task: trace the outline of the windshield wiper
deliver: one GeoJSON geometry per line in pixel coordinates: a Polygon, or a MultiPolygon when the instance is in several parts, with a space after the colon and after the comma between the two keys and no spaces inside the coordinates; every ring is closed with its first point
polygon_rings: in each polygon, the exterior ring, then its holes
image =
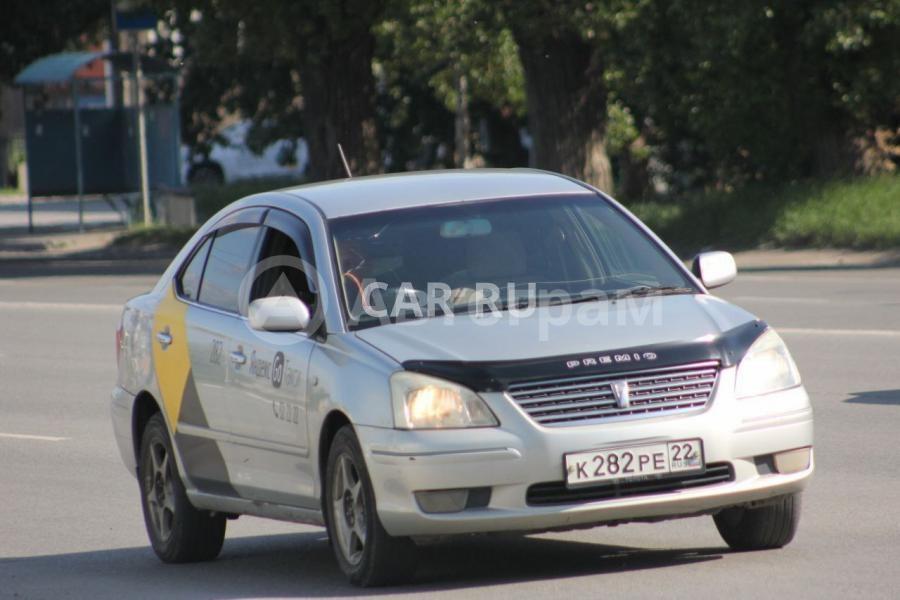
{"type": "Polygon", "coordinates": [[[592,293],[586,293],[572,297],[551,297],[547,305],[552,306],[566,304],[573,304],[587,302],[608,300],[612,297],[609,293],[601,292],[596,292],[592,293]]]}
{"type": "Polygon", "coordinates": [[[643,297],[661,295],[690,294],[696,293],[695,289],[687,287],[675,286],[657,286],[639,285],[627,289],[612,291],[608,291],[587,292],[577,296],[571,297],[553,297],[547,304],[551,306],[566,304],[573,304],[597,301],[614,301],[629,297],[643,297]]]}
{"type": "Polygon", "coordinates": [[[696,293],[696,289],[682,286],[656,286],[640,285],[633,287],[617,291],[607,296],[611,300],[617,300],[630,297],[641,297],[661,295],[691,294],[696,293]]]}

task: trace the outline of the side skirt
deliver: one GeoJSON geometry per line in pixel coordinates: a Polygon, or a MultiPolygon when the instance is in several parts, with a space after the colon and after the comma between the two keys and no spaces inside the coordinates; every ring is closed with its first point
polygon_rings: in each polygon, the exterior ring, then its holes
{"type": "Polygon", "coordinates": [[[196,508],[226,513],[240,514],[313,525],[324,526],[324,519],[321,510],[296,507],[232,497],[221,496],[195,491],[187,491],[187,495],[190,501],[196,508]]]}

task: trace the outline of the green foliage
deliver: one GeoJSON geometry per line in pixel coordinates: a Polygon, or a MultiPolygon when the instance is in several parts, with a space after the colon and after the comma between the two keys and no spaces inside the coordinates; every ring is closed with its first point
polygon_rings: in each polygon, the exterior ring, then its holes
{"type": "Polygon", "coordinates": [[[10,82],[16,74],[33,61],[46,55],[77,47],[82,49],[84,42],[95,41],[108,26],[110,7],[108,0],[83,0],[75,3],[70,0],[44,0],[38,3],[31,0],[6,0],[3,4],[0,22],[0,82],[10,82]]]}
{"type": "Polygon", "coordinates": [[[68,0],[46,0],[42,2],[27,0],[5,0],[0,12],[0,84],[9,84],[19,72],[34,61],[44,56],[69,49],[82,48],[85,41],[96,41],[108,26],[109,6],[107,0],[86,0],[82,2],[72,2],[68,0]]]}
{"type": "Polygon", "coordinates": [[[255,127],[250,142],[257,151],[276,139],[304,135],[310,147],[309,173],[315,178],[331,178],[343,172],[337,154],[337,142],[344,143],[351,166],[359,173],[378,171],[380,155],[374,117],[375,84],[372,72],[374,41],[372,30],[384,9],[384,0],[256,0],[153,0],[165,19],[163,40],[156,50],[185,67],[185,91],[182,98],[184,139],[208,147],[222,118],[236,116],[252,120],[255,127]]]}
{"type": "Polygon", "coordinates": [[[406,2],[394,2],[386,18],[376,28],[380,42],[387,47],[380,62],[387,71],[397,70],[426,81],[434,94],[444,105],[448,111],[453,111],[457,103],[457,80],[460,75],[467,75],[470,99],[486,102],[499,109],[507,107],[522,117],[525,107],[522,71],[514,41],[509,31],[499,24],[499,18],[492,4],[481,0],[459,0],[452,2],[437,0],[410,0],[406,2]]]}
{"type": "MultiPolygon", "coordinates": [[[[470,131],[468,143],[490,165],[521,165],[526,161],[517,135],[528,119],[533,158],[541,164],[594,180],[605,177],[604,156],[611,157],[619,188],[635,196],[647,196],[653,182],[675,193],[702,189],[759,188],[799,179],[844,177],[857,169],[860,141],[900,129],[900,0],[799,0],[779,3],[766,0],[607,0],[197,0],[146,0],[162,18],[152,52],[183,68],[183,139],[202,148],[212,141],[223,120],[246,117],[256,124],[247,143],[259,150],[275,139],[304,135],[309,140],[314,178],[340,173],[333,146],[340,140],[364,170],[423,168],[451,165],[456,132],[470,131]]],[[[110,3],[101,0],[32,2],[8,0],[0,24],[0,81],[5,81],[38,56],[96,41],[105,32],[110,3]]],[[[736,194],[724,194],[722,203],[738,203],[736,194]]],[[[887,156],[878,168],[891,168],[887,156]]]]}
{"type": "Polygon", "coordinates": [[[17,138],[8,142],[7,147],[7,165],[0,165],[0,168],[5,167],[10,173],[16,170],[20,164],[26,162],[25,144],[23,138],[17,138]]]}
{"type": "Polygon", "coordinates": [[[786,207],[772,230],[772,240],[780,245],[821,247],[826,246],[857,248],[886,248],[900,246],[900,177],[896,176],[883,177],[852,181],[840,181],[811,185],[802,198],[786,207]]]}
{"type": "Polygon", "coordinates": [[[493,166],[521,166],[528,163],[518,141],[518,131],[524,119],[525,107],[523,77],[515,43],[509,30],[504,27],[493,4],[482,0],[459,0],[452,2],[433,0],[396,0],[389,3],[385,17],[375,30],[378,43],[375,70],[380,83],[379,105],[383,146],[389,155],[389,170],[399,170],[454,166],[452,152],[455,142],[454,119],[467,117],[477,126],[486,124],[488,139],[482,139],[476,130],[467,142],[493,166]],[[459,93],[464,82],[465,94],[459,93]]]}
{"type": "MultiPolygon", "coordinates": [[[[608,104],[607,111],[607,150],[612,158],[629,151],[629,146],[639,137],[640,133],[638,129],[631,110],[620,101],[615,101],[608,104]]],[[[648,158],[646,150],[639,153],[638,158],[644,159],[648,158]]]]}
{"type": "MultiPolygon", "coordinates": [[[[328,54],[319,50],[335,42],[349,44],[369,27],[378,43],[373,66],[378,83],[378,136],[393,169],[449,165],[446,149],[453,146],[461,77],[466,79],[468,96],[465,108],[475,122],[499,123],[508,139],[514,138],[526,112],[526,89],[519,50],[540,48],[549,38],[576,40],[593,48],[583,87],[568,102],[573,107],[585,104],[578,94],[602,86],[609,102],[606,111],[596,99],[587,110],[601,129],[606,121],[607,151],[617,165],[624,161],[647,189],[646,165],[649,158],[664,166],[668,185],[674,191],[846,173],[853,169],[857,150],[853,139],[878,127],[896,127],[900,111],[900,0],[802,0],[781,4],[760,0],[723,0],[706,4],[687,0],[616,0],[600,3],[581,0],[450,0],[317,1],[155,0],[167,19],[167,28],[187,40],[181,59],[188,65],[184,95],[186,140],[208,142],[223,115],[237,114],[252,117],[258,126],[250,143],[260,147],[278,136],[304,134],[305,97],[312,73],[329,69],[328,54]],[[198,9],[204,18],[191,20],[198,9]]],[[[552,130],[569,127],[575,135],[586,128],[561,114],[537,115],[552,130]]],[[[532,94],[550,93],[535,84],[532,94]]],[[[541,146],[543,155],[561,153],[541,146]]],[[[516,164],[495,156],[497,164],[516,164]]]]}
{"type": "Polygon", "coordinates": [[[207,185],[197,186],[192,189],[195,200],[198,221],[202,222],[209,218],[222,208],[235,201],[249,195],[302,184],[304,180],[286,177],[264,178],[250,179],[223,185],[207,185]]]}
{"type": "Polygon", "coordinates": [[[900,247],[900,176],[878,177],[827,181],[810,181],[780,185],[755,184],[730,192],[719,191],[685,196],[677,202],[640,202],[629,205],[630,209],[679,253],[686,256],[705,248],[739,250],[770,244],[785,247],[836,247],[862,249],[900,247]]]}
{"type": "Polygon", "coordinates": [[[259,126],[249,140],[258,151],[275,139],[302,135],[300,108],[295,101],[302,93],[293,57],[287,56],[282,45],[260,44],[255,34],[246,37],[245,18],[252,15],[249,4],[237,2],[213,2],[209,0],[156,0],[156,5],[162,17],[158,39],[153,51],[183,69],[184,82],[181,100],[182,108],[182,138],[200,150],[208,150],[211,143],[215,140],[223,117],[233,115],[252,119],[259,126]]]}
{"type": "Polygon", "coordinates": [[[798,177],[829,175],[852,170],[854,159],[851,138],[864,130],[893,124],[900,116],[900,20],[899,0],[866,0],[847,2],[820,0],[774,3],[763,0],[726,0],[701,4],[690,0],[642,0],[632,3],[637,15],[616,32],[616,92],[634,112],[651,144],[661,147],[660,158],[675,167],[677,188],[685,189],[712,182],[739,183],[761,180],[782,181],[798,177]]]}
{"type": "Polygon", "coordinates": [[[143,251],[155,248],[162,250],[173,250],[180,249],[190,238],[196,230],[188,228],[174,228],[163,226],[149,226],[137,225],[117,236],[109,246],[118,249],[139,249],[143,251]]]}

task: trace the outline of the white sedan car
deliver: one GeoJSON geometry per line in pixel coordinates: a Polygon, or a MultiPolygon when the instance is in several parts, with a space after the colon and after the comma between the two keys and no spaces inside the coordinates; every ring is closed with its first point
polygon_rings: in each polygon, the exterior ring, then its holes
{"type": "Polygon", "coordinates": [[[277,140],[265,147],[261,153],[256,153],[248,147],[246,140],[251,124],[247,121],[241,121],[224,128],[221,133],[224,142],[214,142],[207,156],[192,153],[188,147],[183,148],[182,181],[188,184],[214,184],[231,183],[239,180],[272,177],[287,177],[300,179],[305,173],[308,163],[308,147],[304,138],[293,138],[277,140]]]}
{"type": "Polygon", "coordinates": [[[800,514],[799,496],[813,472],[813,420],[809,400],[787,346],[769,325],[707,291],[735,278],[735,262],[726,252],[701,253],[690,272],[656,236],[613,199],[576,180],[546,172],[477,170],[347,179],[254,195],[229,205],[198,230],[151,291],[126,303],[117,337],[119,370],[111,407],[114,430],[126,467],[138,479],[146,526],[154,551],[166,563],[211,559],[221,551],[227,519],[251,515],[326,526],[338,565],[353,583],[376,586],[413,576],[419,538],[484,532],[539,531],[711,515],[728,546],[740,549],[776,549],[793,539],[800,514]]]}

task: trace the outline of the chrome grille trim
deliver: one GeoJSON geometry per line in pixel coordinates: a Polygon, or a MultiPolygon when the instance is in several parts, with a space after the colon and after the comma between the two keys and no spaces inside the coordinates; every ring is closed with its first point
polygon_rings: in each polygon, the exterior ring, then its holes
{"type": "Polygon", "coordinates": [[[508,386],[507,393],[535,422],[549,426],[582,425],[594,421],[600,421],[623,417],[636,418],[682,413],[705,408],[714,390],[719,370],[719,361],[707,361],[697,363],[612,374],[600,374],[513,383],[508,386]],[[629,383],[630,403],[628,407],[618,407],[611,386],[612,382],[625,380],[629,383]]]}

